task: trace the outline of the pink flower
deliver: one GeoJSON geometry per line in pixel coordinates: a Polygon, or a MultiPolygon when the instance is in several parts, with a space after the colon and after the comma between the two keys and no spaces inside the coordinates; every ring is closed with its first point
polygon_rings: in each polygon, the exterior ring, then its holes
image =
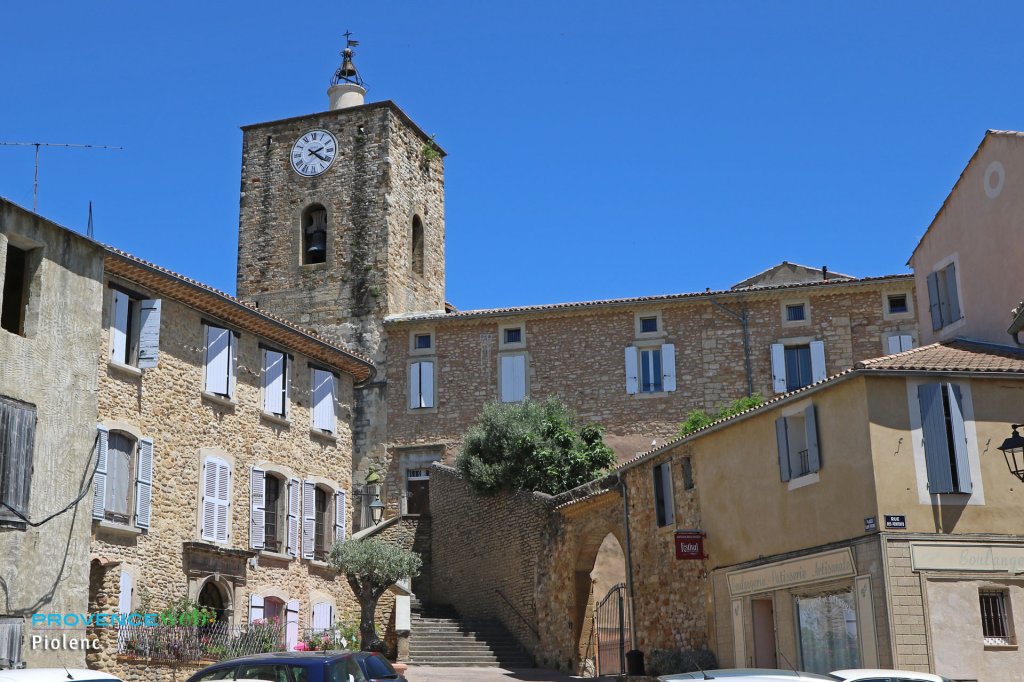
{"type": "Polygon", "coordinates": [[[298,651],[305,651],[309,650],[306,644],[307,643],[299,641],[293,648],[293,650],[298,651]]]}

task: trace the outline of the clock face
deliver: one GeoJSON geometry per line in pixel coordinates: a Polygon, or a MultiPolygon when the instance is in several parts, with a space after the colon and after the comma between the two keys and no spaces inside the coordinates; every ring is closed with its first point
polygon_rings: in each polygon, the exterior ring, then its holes
{"type": "Polygon", "coordinates": [[[330,132],[320,129],[305,132],[293,145],[290,156],[293,169],[302,176],[311,177],[319,175],[326,171],[331,165],[337,154],[337,143],[335,137],[330,132]]]}

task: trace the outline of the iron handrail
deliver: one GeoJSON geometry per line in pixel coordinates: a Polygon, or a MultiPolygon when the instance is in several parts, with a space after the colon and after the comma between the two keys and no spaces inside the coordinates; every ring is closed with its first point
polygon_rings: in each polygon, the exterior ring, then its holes
{"type": "Polygon", "coordinates": [[[538,640],[541,638],[538,631],[518,610],[498,588],[494,588],[494,590],[523,622],[533,633],[538,640]]]}

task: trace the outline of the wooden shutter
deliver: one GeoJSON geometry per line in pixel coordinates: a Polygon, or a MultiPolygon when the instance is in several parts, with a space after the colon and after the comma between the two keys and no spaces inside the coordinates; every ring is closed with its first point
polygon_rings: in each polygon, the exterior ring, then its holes
{"type": "Polygon", "coordinates": [[[627,346],[625,349],[625,364],[626,386],[627,395],[637,394],[639,390],[638,367],[638,352],[636,346],[627,346]]]}
{"type": "Polygon", "coordinates": [[[211,457],[206,459],[204,466],[203,479],[202,534],[203,539],[221,543],[227,542],[229,534],[229,506],[230,468],[227,462],[211,457]]]}
{"type": "Polygon", "coordinates": [[[295,478],[289,480],[288,489],[287,539],[287,553],[296,558],[299,556],[299,543],[300,535],[299,531],[301,500],[301,482],[295,478]]]}
{"type": "MultiPolygon", "coordinates": [[[[28,517],[30,488],[33,468],[33,457],[36,422],[36,410],[34,406],[16,401],[0,398],[0,472],[6,472],[0,479],[0,499],[23,515],[28,517]]],[[[6,507],[0,507],[0,514],[8,516],[10,512],[6,507]]]]}
{"type": "Polygon", "coordinates": [[[827,376],[824,343],[823,341],[813,341],[809,343],[810,349],[812,376],[812,383],[823,381],[827,376]]]}
{"type": "Polygon", "coordinates": [[[918,396],[920,404],[929,492],[934,493],[954,493],[950,462],[941,384],[923,384],[918,387],[918,396]]]}
{"type": "Polygon", "coordinates": [[[310,481],[303,481],[302,486],[302,557],[310,560],[314,558],[315,540],[315,484],[310,481]]]}
{"type": "Polygon", "coordinates": [[[293,651],[298,642],[298,636],[299,632],[298,621],[299,611],[300,605],[298,600],[289,600],[286,605],[286,651],[293,651]]]}
{"type": "Polygon", "coordinates": [[[333,605],[323,602],[318,602],[313,605],[312,610],[312,629],[319,631],[332,629],[334,624],[333,619],[333,605]]]}
{"type": "Polygon", "coordinates": [[[127,336],[130,301],[129,297],[121,291],[113,290],[112,305],[112,335],[113,333],[111,356],[112,360],[123,364],[127,363],[127,356],[128,340],[127,336]]]}
{"type": "Polygon", "coordinates": [[[118,613],[123,614],[127,614],[131,612],[131,608],[133,592],[133,578],[131,574],[121,569],[119,581],[118,613]]]}
{"type": "Polygon", "coordinates": [[[160,335],[161,309],[161,299],[156,299],[140,301],[140,318],[138,360],[137,367],[142,368],[149,368],[156,367],[158,363],[160,335]]]}
{"type": "Polygon", "coordinates": [[[323,431],[333,433],[336,427],[334,391],[334,375],[330,372],[313,368],[313,398],[314,402],[313,413],[314,427],[323,431]]]}
{"type": "Polygon", "coordinates": [[[151,506],[154,460],[154,441],[150,438],[143,438],[138,442],[135,493],[135,522],[137,527],[149,530],[151,523],[151,506]]]}
{"type": "Polygon", "coordinates": [[[265,609],[265,602],[264,597],[256,594],[251,594],[249,601],[249,622],[251,623],[255,621],[264,619],[265,609]]]}
{"type": "Polygon", "coordinates": [[[785,354],[785,349],[782,343],[771,344],[771,357],[773,390],[777,393],[785,393],[787,389],[785,354]]]}
{"type": "Polygon", "coordinates": [[[264,350],[263,388],[264,392],[264,411],[269,413],[284,416],[284,403],[283,396],[285,377],[285,355],[280,352],[269,350],[264,350]]]}
{"type": "Polygon", "coordinates": [[[673,344],[665,344],[661,345],[662,353],[663,383],[663,390],[667,392],[676,390],[675,350],[673,344]]]}
{"type": "Polygon", "coordinates": [[[961,317],[961,311],[958,296],[958,290],[956,276],[955,264],[951,263],[945,269],[946,292],[948,297],[948,304],[949,318],[946,324],[958,321],[961,317]]]}
{"type": "Polygon", "coordinates": [[[792,476],[791,472],[787,428],[787,423],[785,417],[780,417],[775,420],[780,477],[783,482],[791,480],[792,476]]]}
{"type": "Polygon", "coordinates": [[[420,363],[420,373],[421,407],[428,408],[434,407],[434,363],[425,361],[420,363]]]}
{"type": "Polygon", "coordinates": [[[343,490],[339,490],[335,492],[335,519],[334,538],[335,542],[344,542],[347,538],[347,493],[343,490]]]}
{"type": "Polygon", "coordinates": [[[96,470],[93,479],[94,489],[92,507],[92,518],[100,520],[104,519],[107,476],[107,461],[109,432],[106,427],[98,426],[95,446],[96,470]]]}
{"type": "Polygon", "coordinates": [[[805,423],[806,441],[808,453],[808,473],[813,473],[820,470],[820,454],[818,436],[816,425],[816,412],[814,404],[804,409],[805,423]]]}
{"type": "Polygon", "coordinates": [[[421,407],[420,390],[420,363],[410,363],[408,378],[408,387],[409,409],[415,409],[421,407]]]}
{"type": "Polygon", "coordinates": [[[946,384],[949,408],[949,418],[951,427],[957,478],[956,485],[957,491],[961,493],[972,493],[973,487],[970,472],[970,464],[969,460],[965,425],[963,415],[963,401],[960,387],[952,384],[946,384]]]}
{"type": "Polygon", "coordinates": [[[213,326],[207,326],[206,384],[206,392],[214,394],[228,396],[230,392],[230,377],[231,331],[213,326]]]}
{"type": "Polygon", "coordinates": [[[216,542],[225,543],[229,540],[230,530],[230,467],[228,463],[218,459],[217,490],[217,511],[216,542]]]}
{"type": "Polygon", "coordinates": [[[526,372],[525,355],[508,355],[500,357],[501,371],[501,402],[517,402],[525,399],[526,389],[526,372]]]}
{"type": "Polygon", "coordinates": [[[909,350],[913,348],[913,335],[901,335],[898,337],[899,341],[900,352],[909,350]]]}
{"type": "Polygon", "coordinates": [[[938,276],[938,272],[932,272],[927,277],[927,284],[929,295],[929,307],[931,318],[933,331],[941,329],[943,325],[940,294],[939,296],[938,276]]]}
{"type": "Polygon", "coordinates": [[[887,339],[888,354],[895,354],[901,352],[902,346],[901,336],[889,336],[887,339]]]}
{"type": "Polygon", "coordinates": [[[264,470],[256,467],[250,467],[250,549],[265,549],[265,532],[266,528],[265,513],[266,495],[265,488],[266,474],[264,470]]]}

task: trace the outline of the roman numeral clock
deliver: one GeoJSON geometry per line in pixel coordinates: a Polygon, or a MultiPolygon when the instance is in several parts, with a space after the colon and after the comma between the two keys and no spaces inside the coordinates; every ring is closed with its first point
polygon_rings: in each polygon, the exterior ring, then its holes
{"type": "Polygon", "coordinates": [[[293,143],[290,156],[292,168],[299,174],[306,177],[313,177],[324,173],[331,165],[336,157],[337,151],[337,141],[333,134],[323,129],[317,129],[306,132],[293,143]]]}

